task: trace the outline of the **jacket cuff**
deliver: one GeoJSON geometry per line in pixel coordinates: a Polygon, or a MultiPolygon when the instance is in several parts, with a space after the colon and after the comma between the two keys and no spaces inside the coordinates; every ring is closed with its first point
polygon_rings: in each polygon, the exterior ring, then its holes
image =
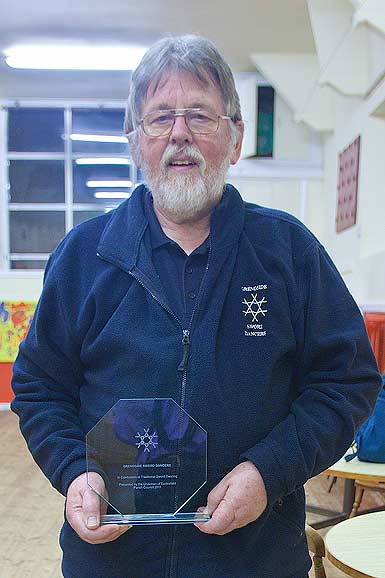
{"type": "MultiPolygon", "coordinates": [[[[73,462],[66,467],[62,474],[61,479],[61,487],[57,488],[65,497],[69,487],[73,480],[75,480],[78,476],[87,472],[87,463],[85,459],[80,459],[74,462],[73,462]]],[[[101,467],[95,463],[89,468],[89,470],[98,473],[105,479],[105,475],[101,467]]]]}
{"type": "Polygon", "coordinates": [[[261,442],[241,455],[241,460],[250,460],[258,469],[264,481],[267,497],[268,505],[272,505],[278,500],[287,494],[287,490],[283,472],[275,457],[270,445],[261,442]]]}

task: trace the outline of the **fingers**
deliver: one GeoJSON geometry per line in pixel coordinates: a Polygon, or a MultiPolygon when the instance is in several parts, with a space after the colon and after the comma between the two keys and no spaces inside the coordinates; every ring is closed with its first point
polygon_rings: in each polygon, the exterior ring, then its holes
{"type": "Polygon", "coordinates": [[[207,522],[195,524],[198,529],[205,533],[222,535],[244,526],[258,519],[267,506],[267,496],[263,479],[255,465],[247,461],[239,464],[228,473],[223,479],[209,494],[205,511],[212,515],[211,519],[207,522]]]}
{"type": "Polygon", "coordinates": [[[112,524],[99,526],[99,527],[91,529],[85,526],[81,520],[79,520],[79,525],[73,528],[83,540],[91,544],[100,544],[110,542],[115,540],[132,527],[133,526],[118,525],[112,524]]]}
{"type": "Polygon", "coordinates": [[[207,522],[194,524],[196,527],[204,533],[211,534],[223,535],[231,531],[236,528],[236,514],[231,502],[224,498],[219,504],[213,513],[211,519],[207,522]]]}
{"type": "Polygon", "coordinates": [[[100,526],[100,516],[106,509],[106,503],[99,497],[98,493],[104,496],[105,490],[104,481],[98,474],[94,474],[92,481],[93,487],[97,488],[97,492],[92,489],[88,484],[86,475],[82,474],[72,482],[67,492],[66,509],[66,514],[68,522],[78,535],[85,541],[92,544],[99,544],[109,542],[115,540],[133,526],[127,525],[106,525],[100,526]]]}
{"type": "Polygon", "coordinates": [[[229,488],[226,477],[212,489],[207,498],[207,506],[204,508],[200,508],[197,510],[211,514],[211,518],[208,522],[198,523],[195,524],[202,532],[210,534],[218,534],[224,532],[229,525],[234,521],[235,514],[230,502],[225,498],[229,488]]]}
{"type": "Polygon", "coordinates": [[[100,526],[100,507],[99,505],[100,499],[95,493],[90,490],[97,497],[97,508],[94,498],[89,496],[85,491],[84,498],[85,508],[79,508],[71,509],[71,504],[67,504],[67,517],[68,521],[77,534],[85,541],[91,544],[99,544],[109,542],[115,540],[133,526],[127,525],[120,525],[110,524],[100,526]]]}
{"type": "Polygon", "coordinates": [[[207,500],[207,505],[204,512],[212,514],[216,509],[219,505],[225,496],[228,489],[228,485],[225,478],[219,482],[211,491],[208,495],[207,500]]]}

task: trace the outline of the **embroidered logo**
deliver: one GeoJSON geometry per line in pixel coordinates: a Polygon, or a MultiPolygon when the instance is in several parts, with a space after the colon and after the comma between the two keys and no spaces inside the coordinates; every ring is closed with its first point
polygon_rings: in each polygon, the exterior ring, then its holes
{"type": "Polygon", "coordinates": [[[261,285],[247,286],[242,286],[241,288],[243,292],[249,293],[250,294],[242,299],[242,305],[247,307],[242,309],[243,314],[248,322],[245,328],[244,335],[248,337],[262,337],[266,336],[266,332],[262,323],[263,318],[265,318],[268,311],[266,305],[268,301],[263,293],[262,295],[261,292],[267,290],[267,284],[259,284],[261,285]]]}
{"type": "Polygon", "coordinates": [[[250,314],[252,317],[252,321],[254,322],[258,321],[258,314],[261,313],[264,317],[267,312],[267,309],[262,309],[262,307],[267,301],[264,297],[258,301],[257,297],[257,293],[251,295],[252,299],[248,302],[244,297],[243,304],[247,305],[247,309],[242,311],[246,316],[250,314]],[[257,306],[257,310],[253,309],[253,306],[257,306]]]}

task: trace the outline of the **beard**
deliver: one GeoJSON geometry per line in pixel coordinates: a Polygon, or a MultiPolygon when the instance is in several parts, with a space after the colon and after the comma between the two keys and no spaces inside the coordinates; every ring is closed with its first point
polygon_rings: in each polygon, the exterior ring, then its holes
{"type": "Polygon", "coordinates": [[[208,168],[204,158],[199,151],[190,145],[180,146],[170,144],[164,152],[158,170],[151,170],[146,162],[142,161],[142,168],[146,183],[152,194],[157,207],[175,223],[180,224],[193,221],[208,215],[214,207],[221,200],[225,184],[225,178],[230,164],[231,150],[219,166],[208,168]],[[194,171],[184,173],[171,170],[168,167],[172,158],[182,154],[193,160],[198,167],[199,175],[194,171]]]}

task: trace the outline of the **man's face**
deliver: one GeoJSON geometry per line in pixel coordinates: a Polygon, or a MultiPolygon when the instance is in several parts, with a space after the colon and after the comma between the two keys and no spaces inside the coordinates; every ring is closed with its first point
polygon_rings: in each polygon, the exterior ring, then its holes
{"type": "MultiPolygon", "coordinates": [[[[159,137],[151,137],[144,134],[143,130],[139,128],[139,155],[138,164],[143,171],[148,185],[153,195],[155,206],[178,223],[193,221],[209,213],[214,205],[218,203],[222,195],[225,178],[229,164],[235,164],[239,157],[242,139],[242,122],[235,128],[237,137],[232,136],[228,120],[220,119],[217,132],[207,135],[194,134],[189,130],[184,117],[177,117],[170,135],[159,137]]],[[[190,73],[182,71],[162,78],[156,90],[150,85],[141,113],[142,118],[152,111],[185,108],[201,108],[219,115],[226,114],[220,91],[208,76],[208,85],[202,83],[190,73]]]]}

